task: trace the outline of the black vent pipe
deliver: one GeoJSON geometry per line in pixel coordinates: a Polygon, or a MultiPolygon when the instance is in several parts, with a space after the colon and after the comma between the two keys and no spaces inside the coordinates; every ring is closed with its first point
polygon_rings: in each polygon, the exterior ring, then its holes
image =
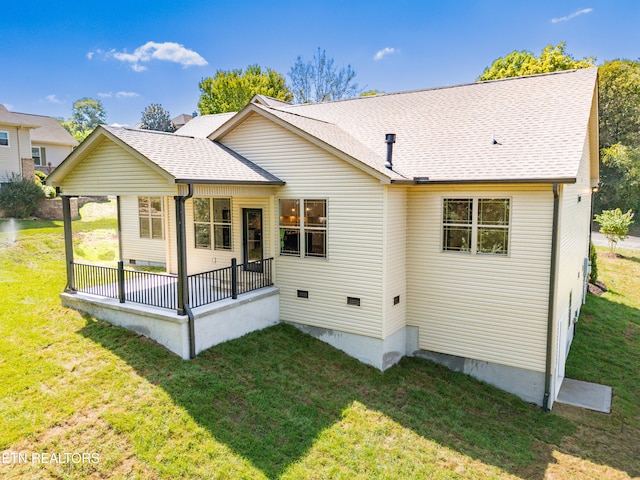
{"type": "Polygon", "coordinates": [[[392,133],[387,133],[389,134],[386,134],[385,142],[387,145],[387,157],[385,165],[386,168],[391,169],[393,168],[392,156],[393,148],[393,143],[395,143],[396,139],[396,135],[392,133]]]}

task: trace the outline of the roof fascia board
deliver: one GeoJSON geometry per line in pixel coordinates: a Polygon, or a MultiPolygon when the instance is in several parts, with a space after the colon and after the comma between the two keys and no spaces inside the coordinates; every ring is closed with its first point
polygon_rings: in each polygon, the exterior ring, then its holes
{"type": "Polygon", "coordinates": [[[510,184],[551,184],[556,183],[573,184],[577,181],[575,177],[560,177],[556,178],[543,178],[521,179],[505,179],[455,180],[422,180],[418,178],[410,181],[401,180],[399,181],[391,180],[391,184],[398,184],[407,185],[405,184],[426,186],[431,185],[455,185],[459,184],[468,185],[510,184]]]}
{"type": "Polygon", "coordinates": [[[284,186],[286,182],[282,181],[254,181],[232,180],[217,180],[195,179],[184,179],[180,178],[175,180],[175,184],[190,184],[213,185],[236,185],[259,186],[284,186]]]}
{"type": "Polygon", "coordinates": [[[355,167],[379,180],[383,184],[389,184],[392,180],[387,176],[339,150],[327,143],[270,113],[265,110],[255,106],[255,104],[248,104],[247,106],[226,123],[210,135],[209,139],[222,143],[221,138],[240,125],[244,119],[248,117],[251,113],[256,113],[314,144],[320,148],[345,161],[355,167]]]}

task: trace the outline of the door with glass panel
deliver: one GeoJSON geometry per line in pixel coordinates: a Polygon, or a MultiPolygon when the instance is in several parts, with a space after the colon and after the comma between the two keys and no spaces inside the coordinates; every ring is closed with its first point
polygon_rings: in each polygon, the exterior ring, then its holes
{"type": "Polygon", "coordinates": [[[243,208],[243,262],[245,265],[245,269],[262,272],[263,247],[262,232],[262,209],[257,209],[243,208]]]}

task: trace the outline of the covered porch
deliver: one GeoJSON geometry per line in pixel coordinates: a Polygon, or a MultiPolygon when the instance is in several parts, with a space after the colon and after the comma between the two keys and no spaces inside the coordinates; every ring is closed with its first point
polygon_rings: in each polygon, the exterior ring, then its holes
{"type": "Polygon", "coordinates": [[[100,127],[51,174],[50,181],[62,191],[67,283],[61,298],[64,305],[135,331],[156,341],[183,358],[193,358],[201,351],[211,346],[279,322],[279,291],[274,285],[273,239],[264,234],[263,215],[268,223],[273,199],[273,188],[285,183],[231,155],[207,139],[179,138],[157,133],[100,127]],[[81,195],[108,195],[116,198],[118,251],[117,266],[92,265],[75,261],[70,199],[81,195]],[[184,143],[198,143],[207,158],[200,158],[196,178],[181,178],[178,174],[185,175],[184,143]],[[136,259],[126,253],[133,251],[144,257],[151,248],[155,251],[152,261],[160,253],[167,272],[138,271],[136,259]],[[216,161],[224,161],[237,167],[233,175],[247,174],[246,180],[216,178],[216,161]],[[211,163],[211,172],[203,170],[201,163],[211,163]]]}

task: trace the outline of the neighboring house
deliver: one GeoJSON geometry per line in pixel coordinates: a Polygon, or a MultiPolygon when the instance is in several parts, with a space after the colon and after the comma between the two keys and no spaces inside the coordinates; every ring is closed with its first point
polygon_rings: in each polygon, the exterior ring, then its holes
{"type": "Polygon", "coordinates": [[[34,169],[49,173],[65,159],[79,143],[61,126],[55,118],[38,115],[10,112],[2,105],[0,105],[0,178],[6,178],[13,173],[29,177],[34,169]]]}
{"type": "Polygon", "coordinates": [[[193,119],[193,116],[188,114],[181,114],[171,119],[171,123],[175,130],[176,130],[182,127],[186,124],[193,119]]]}
{"type": "Polygon", "coordinates": [[[63,303],[146,334],[186,358],[216,343],[283,320],[384,371],[406,355],[427,358],[496,385],[527,400],[551,409],[564,377],[564,368],[586,287],[592,190],[598,185],[597,69],[586,69],[317,104],[293,105],[257,95],[240,113],[197,117],[174,135],[101,126],[52,173],[50,181],[60,188],[64,199],[80,195],[118,195],[122,263],[162,262],[174,276],[156,276],[152,287],[121,266],[121,279],[91,283],[88,267],[74,264],[69,221],[66,217],[67,287],[63,303]],[[139,296],[143,291],[170,298],[172,303],[139,296]],[[238,297],[204,305],[226,295],[229,287],[238,297]],[[130,301],[176,308],[174,313],[130,301]],[[229,268],[235,257],[243,266],[229,268]]]}

